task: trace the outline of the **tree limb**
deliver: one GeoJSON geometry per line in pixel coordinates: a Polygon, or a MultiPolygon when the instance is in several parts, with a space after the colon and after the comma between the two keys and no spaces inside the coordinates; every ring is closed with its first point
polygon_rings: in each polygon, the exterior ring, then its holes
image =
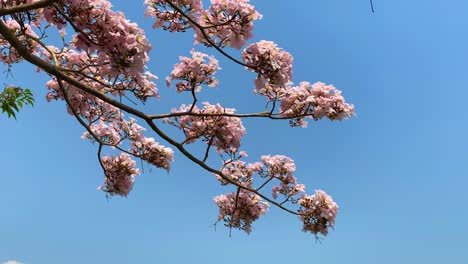
{"type": "Polygon", "coordinates": [[[30,11],[36,9],[43,8],[49,6],[58,1],[59,0],[43,0],[35,2],[26,4],[25,4],[13,6],[14,7],[2,8],[0,6],[0,16],[10,15],[21,12],[25,12],[30,11]]]}

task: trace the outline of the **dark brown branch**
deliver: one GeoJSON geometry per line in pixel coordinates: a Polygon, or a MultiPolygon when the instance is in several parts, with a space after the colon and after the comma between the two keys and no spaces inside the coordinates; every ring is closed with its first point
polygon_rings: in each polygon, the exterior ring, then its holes
{"type": "Polygon", "coordinates": [[[0,16],[10,15],[21,12],[25,12],[30,11],[36,9],[43,8],[51,5],[56,2],[58,1],[56,0],[43,0],[35,2],[26,4],[24,4],[6,8],[0,8],[0,16]]]}
{"type": "Polygon", "coordinates": [[[208,144],[207,148],[205,152],[205,155],[203,159],[203,162],[206,162],[207,158],[208,158],[210,149],[212,145],[213,139],[214,141],[214,136],[212,136],[209,141],[208,144]]]}
{"type": "Polygon", "coordinates": [[[271,181],[276,178],[272,177],[270,177],[269,179],[265,181],[262,185],[257,188],[256,191],[259,191],[271,181]]]}
{"type": "Polygon", "coordinates": [[[238,187],[236,193],[235,202],[235,206],[231,213],[231,217],[229,225],[230,230],[229,232],[229,236],[231,236],[232,222],[234,220],[234,216],[236,209],[237,211],[238,205],[238,200],[241,188],[238,187]]]}
{"type": "Polygon", "coordinates": [[[218,116],[226,117],[249,118],[259,118],[263,117],[275,120],[286,120],[290,119],[306,117],[311,116],[311,114],[304,114],[293,116],[281,116],[281,113],[262,112],[256,113],[239,114],[229,113],[203,113],[189,112],[179,112],[171,113],[156,115],[149,115],[148,117],[153,120],[157,119],[161,119],[174,117],[187,116],[215,117],[218,116]]]}
{"type": "Polygon", "coordinates": [[[195,90],[196,86],[195,88],[195,83],[193,80],[191,83],[191,92],[193,99],[193,101],[190,109],[189,112],[192,112],[194,108],[195,107],[198,100],[196,94],[195,90]]]}

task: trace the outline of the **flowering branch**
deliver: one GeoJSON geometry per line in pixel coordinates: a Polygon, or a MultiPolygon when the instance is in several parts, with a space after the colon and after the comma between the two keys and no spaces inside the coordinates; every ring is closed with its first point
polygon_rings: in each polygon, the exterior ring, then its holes
{"type": "Polygon", "coordinates": [[[252,36],[253,21],[263,17],[248,0],[213,1],[209,9],[203,9],[200,0],[146,0],[147,14],[158,19],[153,26],[174,32],[181,32],[193,27],[196,34],[196,42],[212,47],[234,62],[257,74],[254,84],[254,92],[267,100],[266,112],[238,114],[235,109],[205,102],[198,106],[198,94],[203,86],[214,87],[219,83],[214,76],[220,68],[215,58],[193,50],[190,57],[181,57],[166,81],[168,87],[174,81],[177,93],[190,92],[192,99],[191,105],[183,105],[169,113],[152,115],[122,102],[122,97],[135,104],[159,97],[155,81],[157,77],[145,69],[152,48],[142,29],[125,18],[124,14],[112,11],[108,0],[63,0],[59,2],[41,0],[21,7],[11,6],[0,10],[11,17],[0,22],[0,48],[3,53],[0,61],[8,65],[24,60],[38,67],[53,78],[46,85],[49,90],[47,100],[65,100],[68,112],[87,130],[82,137],[98,144],[98,157],[105,179],[101,189],[112,195],[128,196],[136,176],[140,173],[133,158],[138,158],[169,172],[173,159],[173,149],[160,145],[154,138],[145,136],[145,129],[125,114],[145,122],[156,135],[203,169],[214,174],[221,184],[235,186],[236,192],[217,196],[214,200],[219,208],[218,221],[224,221],[226,226],[250,232],[252,223],[267,212],[269,206],[273,205],[300,218],[304,225],[303,231],[324,235],[333,227],[338,208],[329,195],[319,190],[312,195],[305,194],[305,185],[297,182],[293,159],[280,155],[263,155],[260,162],[246,163],[244,159],[248,153],[240,151],[241,141],[246,132],[242,122],[242,118],[288,119],[291,126],[307,126],[305,118],[339,120],[351,117],[354,113],[354,106],[346,103],[340,91],[333,86],[320,83],[301,82],[298,87],[292,84],[292,55],[278,47],[272,41],[262,41],[248,45],[243,51],[239,61],[223,50],[227,47],[241,49],[252,36]],[[46,35],[44,30],[39,38],[32,29],[39,28],[42,22],[57,28],[62,36],[63,48],[46,45],[42,40],[46,35]],[[181,130],[186,139],[177,141],[161,129],[165,123],[181,130]],[[207,146],[199,156],[187,150],[187,145],[197,141],[203,141],[207,146]],[[206,162],[213,149],[219,154],[223,162],[220,170],[206,162]],[[67,44],[64,40],[64,29],[69,24],[76,33],[67,44]],[[119,155],[100,155],[105,146],[120,151],[119,155]],[[26,15],[13,15],[12,11],[19,12],[36,10],[26,15]],[[258,187],[254,186],[254,178],[261,178],[258,187]],[[278,194],[285,197],[277,202],[278,194]],[[266,190],[271,185],[271,194],[266,190]]]}

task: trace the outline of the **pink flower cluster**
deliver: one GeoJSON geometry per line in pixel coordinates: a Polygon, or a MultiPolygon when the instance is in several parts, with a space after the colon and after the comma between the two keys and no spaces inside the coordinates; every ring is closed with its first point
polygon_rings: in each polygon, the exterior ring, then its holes
{"type": "MultiPolygon", "coordinates": [[[[303,231],[312,233],[315,235],[319,234],[327,235],[329,227],[333,228],[338,211],[338,207],[331,197],[321,190],[316,190],[316,194],[309,196],[303,194],[298,198],[294,198],[305,191],[305,185],[297,183],[297,179],[293,174],[296,168],[294,162],[291,158],[281,155],[270,156],[270,155],[261,156],[262,162],[246,163],[238,159],[247,156],[245,152],[241,152],[237,158],[224,161],[224,164],[221,170],[222,174],[230,180],[225,179],[219,175],[215,174],[219,181],[224,185],[234,182],[248,188],[252,188],[253,178],[255,173],[266,180],[255,190],[259,190],[272,180],[277,180],[281,183],[272,187],[272,198],[277,199],[279,194],[283,194],[285,199],[281,204],[288,202],[299,205],[298,213],[300,218],[303,223],[303,231]]],[[[242,189],[237,193],[231,193],[215,197],[215,202],[220,209],[218,219],[224,221],[226,226],[238,228],[250,233],[250,222],[242,219],[251,219],[256,220],[260,214],[258,212],[266,213],[266,210],[262,211],[261,208],[265,203],[261,204],[260,197],[242,189]],[[252,213],[252,205],[257,205],[258,208],[254,208],[252,213]]]]}
{"type": "Polygon", "coordinates": [[[295,120],[291,120],[290,122],[292,126],[306,126],[307,122],[303,121],[304,116],[308,116],[316,120],[326,117],[332,120],[341,120],[350,117],[354,114],[354,106],[345,102],[345,100],[340,91],[333,86],[318,82],[312,85],[307,82],[301,82],[299,87],[296,87],[285,89],[284,93],[281,97],[281,103],[280,108],[282,116],[287,117],[296,118],[295,120]]]}
{"type": "Polygon", "coordinates": [[[269,203],[261,201],[260,197],[253,193],[241,190],[237,193],[230,193],[214,197],[214,201],[219,208],[218,221],[224,221],[226,226],[230,228],[236,228],[240,230],[244,230],[248,235],[251,231],[251,226],[253,222],[257,220],[260,216],[265,214],[269,207],[269,203]]]}
{"type": "Polygon", "coordinates": [[[254,71],[258,73],[258,75],[255,81],[255,86],[256,92],[267,97],[269,100],[273,100],[278,97],[278,93],[290,83],[292,79],[292,70],[293,58],[291,54],[277,47],[277,45],[273,42],[263,40],[250,45],[242,52],[242,58],[244,63],[253,68],[246,68],[250,71],[254,71]]]}
{"type": "MultiPolygon", "coordinates": [[[[4,22],[8,28],[12,31],[21,43],[33,54],[37,55],[39,48],[39,44],[30,38],[33,37],[38,37],[29,24],[25,24],[21,25],[15,20],[9,19],[4,22]]],[[[15,48],[11,47],[11,45],[0,35],[0,61],[6,64],[12,64],[18,62],[22,59],[15,48]]]]}
{"type": "Polygon", "coordinates": [[[280,179],[281,183],[280,182],[280,186],[274,186],[272,189],[272,197],[277,200],[278,193],[282,194],[289,199],[291,197],[300,193],[305,192],[305,185],[303,184],[299,184],[298,185],[297,180],[294,176],[290,175],[289,176],[285,176],[280,179]]]}
{"type": "Polygon", "coordinates": [[[262,156],[261,158],[263,163],[267,168],[263,171],[266,173],[265,176],[276,179],[280,181],[280,185],[272,187],[272,198],[277,199],[279,193],[284,195],[288,199],[295,195],[305,191],[305,184],[298,184],[296,178],[293,174],[296,168],[294,162],[291,158],[281,155],[277,155],[273,156],[267,155],[269,156],[262,156]]]}
{"type": "MultiPolygon", "coordinates": [[[[130,91],[138,98],[143,101],[150,97],[158,97],[157,89],[154,82],[150,79],[157,79],[157,77],[148,72],[136,76],[142,81],[138,82],[131,78],[120,78],[116,79],[109,75],[103,75],[103,67],[99,67],[98,56],[90,54],[84,51],[80,52],[70,49],[64,49],[61,51],[53,47],[49,47],[49,50],[56,53],[55,57],[61,62],[62,67],[71,69],[76,71],[69,74],[70,76],[80,80],[85,85],[103,93],[110,93],[116,96],[124,96],[126,91],[130,91]],[[95,81],[97,79],[100,81],[95,81]]],[[[81,108],[93,108],[93,105],[98,104],[100,100],[91,95],[84,92],[80,89],[64,83],[74,101],[74,99],[81,102],[81,108]]],[[[62,94],[59,88],[58,82],[54,79],[47,83],[46,87],[52,91],[47,94],[47,100],[49,101],[53,99],[58,100],[63,98],[62,94]]],[[[47,58],[52,61],[52,57],[47,58]]]]}
{"type": "MultiPolygon", "coordinates": [[[[115,68],[116,73],[120,73],[120,69],[125,70],[129,74],[144,71],[144,66],[148,60],[148,53],[151,49],[151,46],[145,35],[144,31],[138,27],[138,25],[127,20],[124,14],[120,12],[115,12],[111,10],[112,4],[106,0],[64,0],[58,2],[66,13],[73,25],[78,31],[74,38],[74,44],[77,49],[86,51],[90,53],[98,52],[102,59],[110,62],[109,67],[115,68]]],[[[59,18],[62,15],[56,14],[59,18]]],[[[54,23],[54,20],[48,22],[54,23]]]]}
{"type": "MultiPolygon", "coordinates": [[[[279,181],[279,185],[272,187],[272,198],[277,199],[279,193],[284,195],[289,200],[294,196],[305,191],[305,185],[297,183],[297,179],[293,174],[296,168],[294,162],[291,158],[281,155],[270,156],[270,155],[261,156],[262,162],[246,163],[244,161],[231,159],[224,162],[221,172],[232,181],[240,184],[246,187],[252,188],[253,177],[256,172],[260,177],[265,178],[269,181],[275,179],[279,181]]],[[[219,175],[215,173],[215,175],[222,185],[226,185],[230,182],[219,175]]],[[[246,156],[245,152],[239,156],[241,157],[246,156]]]]}
{"type": "Polygon", "coordinates": [[[101,120],[97,124],[95,123],[90,125],[90,129],[95,136],[90,135],[89,132],[85,132],[82,136],[83,139],[88,139],[95,143],[94,136],[98,137],[100,141],[114,146],[119,144],[122,140],[121,132],[121,128],[119,127],[119,123],[115,122],[107,123],[101,120]]]}
{"type": "Polygon", "coordinates": [[[336,216],[339,208],[337,204],[333,201],[332,197],[327,194],[321,190],[316,190],[316,194],[309,196],[304,196],[298,200],[300,207],[301,208],[297,211],[301,214],[299,218],[303,223],[303,232],[310,232],[315,235],[320,234],[327,236],[328,232],[329,227],[333,228],[334,226],[336,216]]]}
{"type": "MultiPolygon", "coordinates": [[[[73,115],[72,107],[80,116],[86,118],[90,122],[94,120],[100,119],[106,121],[110,121],[116,118],[119,112],[117,108],[73,86],[63,83],[64,87],[67,91],[69,101],[71,105],[67,105],[67,109],[69,114],[73,115]]],[[[64,100],[64,96],[56,79],[53,79],[46,83],[46,87],[52,91],[48,93],[46,97],[47,101],[56,100],[64,100]]],[[[97,88],[101,88],[98,83],[97,88]]]]}
{"type": "Polygon", "coordinates": [[[116,195],[127,196],[131,190],[133,186],[135,176],[136,176],[140,173],[138,168],[136,168],[136,162],[130,158],[128,154],[123,153],[114,157],[110,156],[106,156],[101,159],[102,164],[104,168],[105,174],[105,181],[104,185],[98,188],[103,190],[111,195],[116,195]]]}
{"type": "MultiPolygon", "coordinates": [[[[262,18],[262,15],[256,11],[255,7],[249,3],[249,0],[211,0],[211,6],[200,14],[199,23],[204,29],[205,34],[210,38],[213,43],[220,47],[224,47],[229,46],[236,49],[240,49],[247,41],[253,37],[253,21],[262,18]]],[[[195,28],[197,41],[206,45],[210,46],[205,37],[199,29],[195,28]]]]}
{"type": "Polygon", "coordinates": [[[143,138],[142,140],[136,141],[132,141],[132,148],[130,151],[142,159],[155,166],[159,168],[162,168],[168,171],[170,170],[170,166],[174,159],[173,155],[174,153],[172,149],[165,147],[161,145],[152,138],[143,138]]]}
{"type": "Polygon", "coordinates": [[[192,58],[181,56],[179,58],[181,62],[174,65],[174,69],[171,73],[171,76],[166,78],[166,82],[169,88],[172,80],[181,80],[176,83],[177,90],[176,88],[177,93],[184,91],[200,91],[202,83],[214,88],[219,82],[213,76],[219,68],[218,61],[213,56],[209,56],[203,53],[191,50],[192,58]]]}
{"type": "Polygon", "coordinates": [[[128,153],[132,153],[135,156],[159,168],[170,170],[170,166],[174,159],[173,155],[174,153],[172,149],[162,146],[151,137],[145,137],[142,133],[145,129],[137,124],[133,119],[129,122],[123,119],[123,114],[120,114],[120,117],[108,123],[101,121],[90,126],[93,134],[92,136],[89,132],[86,132],[81,136],[94,142],[96,141],[95,136],[102,142],[105,142],[111,145],[117,146],[125,139],[129,139],[131,142],[131,147],[128,153]]]}
{"type": "Polygon", "coordinates": [[[110,2],[106,0],[62,0],[57,3],[66,17],[51,6],[43,10],[46,21],[60,28],[64,27],[67,23],[71,23],[77,33],[71,42],[70,47],[76,48],[81,54],[69,49],[64,49],[61,63],[71,69],[82,71],[82,75],[97,78],[104,84],[112,87],[112,92],[123,95],[125,90],[130,91],[143,102],[149,97],[158,97],[157,90],[154,83],[149,80],[158,78],[150,73],[142,74],[149,59],[148,54],[152,47],[146,38],[143,30],[135,23],[129,22],[121,12],[112,12],[110,2]]]}
{"type": "Polygon", "coordinates": [[[282,155],[277,155],[273,156],[267,155],[265,155],[261,157],[263,163],[266,167],[266,170],[271,177],[281,178],[285,176],[290,176],[296,169],[294,161],[290,158],[286,156],[282,155]]]}
{"type": "MultiPolygon", "coordinates": [[[[145,14],[147,16],[155,17],[156,19],[155,23],[153,24],[153,28],[162,28],[171,32],[180,32],[184,31],[190,27],[190,24],[186,18],[184,18],[182,14],[176,10],[171,6],[164,0],[145,0],[145,4],[147,7],[145,14]]],[[[201,13],[203,10],[203,8],[201,0],[173,0],[172,3],[186,14],[192,16],[201,13]]]]}
{"type": "MultiPolygon", "coordinates": [[[[191,113],[197,114],[199,115],[186,115],[179,117],[174,117],[175,123],[178,128],[183,130],[186,137],[186,143],[193,143],[199,138],[201,138],[210,145],[215,146],[218,152],[225,151],[229,151],[233,148],[238,149],[240,146],[241,139],[245,134],[245,129],[240,118],[234,117],[222,116],[222,114],[234,114],[236,109],[230,108],[223,108],[220,104],[212,105],[207,102],[203,102],[204,108],[200,110],[196,105],[195,107],[183,105],[177,110],[173,110],[174,113],[182,112],[188,113],[191,108],[191,113]]],[[[166,122],[171,123],[172,121],[166,119],[166,122]]]]}
{"type": "Polygon", "coordinates": [[[217,46],[223,48],[229,46],[233,48],[240,49],[247,41],[253,37],[253,21],[262,18],[261,14],[257,12],[254,6],[250,4],[249,0],[211,0],[211,4],[209,8],[204,11],[201,0],[172,0],[173,7],[166,0],[145,0],[146,10],[145,15],[157,18],[152,28],[162,28],[171,32],[185,32],[189,27],[195,30],[196,43],[202,43],[208,46],[211,46],[207,38],[217,46]],[[202,30],[187,19],[180,11],[198,23],[202,30]]]}
{"type": "MultiPolygon", "coordinates": [[[[230,160],[226,161],[221,171],[224,175],[228,177],[233,181],[241,184],[246,187],[252,187],[252,181],[254,173],[261,173],[262,171],[261,164],[256,163],[252,163],[246,164],[245,162],[238,160],[230,160]]],[[[226,185],[230,183],[222,178],[217,174],[215,175],[222,185],[226,185]]]]}

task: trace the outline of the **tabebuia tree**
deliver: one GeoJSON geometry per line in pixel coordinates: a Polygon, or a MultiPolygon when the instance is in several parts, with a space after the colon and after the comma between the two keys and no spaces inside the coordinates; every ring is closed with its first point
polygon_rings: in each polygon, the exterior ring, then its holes
{"type": "Polygon", "coordinates": [[[345,102],[340,90],[331,85],[303,81],[294,86],[292,75],[293,56],[272,41],[248,42],[253,36],[254,22],[263,17],[249,0],[211,0],[205,7],[201,0],[145,0],[146,16],[151,17],[154,29],[194,34],[194,48],[188,57],[181,56],[169,76],[165,78],[166,85],[173,88],[176,93],[189,93],[190,101],[165,113],[146,113],[141,105],[157,103],[155,99],[161,100],[156,83],[159,78],[146,67],[152,47],[140,25],[128,20],[124,13],[113,10],[109,0],[2,0],[0,11],[0,60],[8,67],[21,62],[28,62],[52,78],[45,85],[48,90],[46,101],[65,101],[68,113],[86,130],[82,136],[96,145],[100,164],[103,170],[104,183],[98,188],[110,195],[128,196],[140,171],[136,160],[142,160],[155,167],[169,171],[174,161],[174,151],[178,151],[231,191],[213,198],[219,209],[218,221],[224,222],[225,226],[251,232],[252,224],[273,205],[297,217],[303,224],[303,230],[316,236],[325,235],[334,225],[339,206],[322,189],[306,194],[306,186],[298,181],[295,164],[292,158],[282,155],[265,155],[247,162],[247,154],[241,146],[242,139],[246,132],[242,120],[248,118],[264,118],[272,120],[288,120],[291,127],[307,127],[307,120],[340,120],[353,116],[354,106],[345,102]],[[253,93],[264,98],[267,108],[255,113],[238,113],[235,109],[218,102],[199,102],[198,96],[204,86],[214,87],[220,85],[215,73],[221,69],[214,55],[223,56],[256,75],[252,82],[253,93]],[[191,152],[186,146],[196,143],[205,145],[202,153],[191,152]],[[211,48],[213,56],[195,50],[202,45],[211,48]],[[229,49],[243,49],[240,57],[229,55],[229,49]],[[177,128],[180,135],[171,135],[166,131],[178,131],[168,127],[177,128]],[[115,155],[102,155],[104,147],[115,155]],[[218,157],[217,162],[207,158],[211,155],[218,157]]]}

